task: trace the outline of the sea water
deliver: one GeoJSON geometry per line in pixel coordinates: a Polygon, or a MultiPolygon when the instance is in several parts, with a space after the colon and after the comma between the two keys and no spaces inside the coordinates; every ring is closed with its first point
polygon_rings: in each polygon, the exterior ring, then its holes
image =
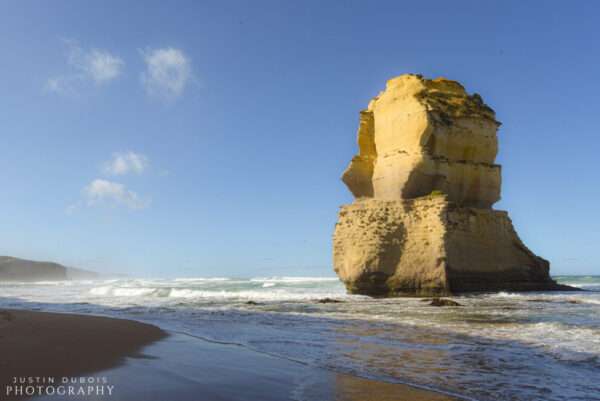
{"type": "Polygon", "coordinates": [[[154,324],[168,330],[186,333],[207,340],[241,345],[256,351],[311,365],[373,379],[413,384],[427,388],[444,390],[474,400],[600,400],[600,276],[555,276],[559,282],[589,290],[580,292],[489,293],[453,297],[462,307],[431,307],[420,298],[377,299],[347,294],[336,277],[196,278],[158,279],[121,279],[80,281],[21,283],[0,283],[0,307],[26,308],[37,310],[95,314],[134,319],[154,324]],[[318,303],[326,298],[342,301],[337,303],[318,303]]]}

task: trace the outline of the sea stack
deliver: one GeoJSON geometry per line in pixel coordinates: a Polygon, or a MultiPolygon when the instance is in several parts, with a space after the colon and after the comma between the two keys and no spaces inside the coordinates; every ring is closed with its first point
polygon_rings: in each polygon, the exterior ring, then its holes
{"type": "Polygon", "coordinates": [[[342,179],[354,196],[354,203],[341,207],[335,230],[333,255],[334,269],[350,293],[378,296],[411,295],[446,295],[460,292],[509,290],[514,291],[565,289],[553,281],[549,274],[549,262],[531,252],[519,238],[506,211],[493,210],[492,205],[500,199],[501,179],[501,166],[495,163],[498,148],[497,131],[500,125],[493,111],[478,94],[469,95],[460,83],[443,78],[426,79],[419,75],[407,74],[389,80],[384,91],[371,101],[366,110],[361,111],[358,132],[359,151],[343,174],[342,179]]]}

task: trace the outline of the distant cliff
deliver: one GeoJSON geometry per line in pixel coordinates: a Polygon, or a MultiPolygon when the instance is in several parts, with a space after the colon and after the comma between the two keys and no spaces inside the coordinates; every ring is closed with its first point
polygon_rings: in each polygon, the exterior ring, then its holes
{"type": "Polygon", "coordinates": [[[99,274],[79,269],[66,267],[57,263],[49,262],[41,262],[28,260],[7,256],[0,256],[0,281],[49,281],[75,279],[91,279],[96,278],[99,274]]]}

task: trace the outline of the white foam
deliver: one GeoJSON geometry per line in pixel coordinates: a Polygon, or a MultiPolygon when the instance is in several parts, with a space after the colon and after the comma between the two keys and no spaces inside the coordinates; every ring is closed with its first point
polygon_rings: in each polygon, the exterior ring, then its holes
{"type": "Polygon", "coordinates": [[[284,276],[280,277],[274,276],[276,277],[252,278],[248,281],[255,282],[283,283],[299,283],[322,282],[339,282],[339,279],[335,277],[298,277],[290,276],[288,277],[284,276]]]}
{"type": "Polygon", "coordinates": [[[111,291],[116,296],[128,297],[145,296],[157,294],[159,289],[155,288],[116,288],[111,291]]]}
{"type": "Polygon", "coordinates": [[[520,298],[524,296],[522,294],[505,292],[506,291],[502,291],[498,293],[491,296],[505,297],[510,298],[520,298]]]}
{"type": "Polygon", "coordinates": [[[153,287],[125,287],[103,286],[95,287],[89,290],[89,294],[100,296],[107,296],[109,295],[117,297],[133,297],[156,296],[167,296],[169,292],[169,289],[153,287]]]}
{"type": "Polygon", "coordinates": [[[199,277],[195,278],[191,277],[193,278],[176,278],[172,281],[179,282],[214,282],[229,281],[232,279],[228,278],[219,277],[211,278],[207,278],[199,277]]]}
{"type": "Polygon", "coordinates": [[[217,299],[226,300],[250,300],[273,301],[300,301],[313,300],[330,297],[347,297],[342,293],[325,292],[321,293],[295,293],[283,290],[267,291],[256,290],[228,291],[224,290],[216,291],[197,290],[187,289],[172,289],[168,297],[175,298],[217,299]]]}
{"type": "Polygon", "coordinates": [[[100,287],[96,287],[89,290],[90,294],[95,295],[106,295],[110,293],[112,287],[108,286],[102,286],[100,287]]]}
{"type": "MultiPolygon", "coordinates": [[[[579,288],[583,288],[587,286],[592,286],[595,284],[593,283],[583,283],[577,282],[579,283],[569,282],[562,282],[559,284],[567,285],[573,287],[579,288]]],[[[596,283],[595,285],[597,285],[596,283]]]]}

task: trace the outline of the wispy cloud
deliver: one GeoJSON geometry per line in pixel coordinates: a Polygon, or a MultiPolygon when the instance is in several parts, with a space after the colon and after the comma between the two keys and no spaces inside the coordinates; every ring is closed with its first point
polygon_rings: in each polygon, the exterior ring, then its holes
{"type": "Polygon", "coordinates": [[[192,76],[191,62],[182,50],[174,48],[163,48],[159,49],[148,49],[141,52],[144,61],[146,65],[146,69],[141,75],[141,81],[148,95],[161,98],[165,100],[173,100],[181,95],[190,81],[192,76]]]}
{"type": "Polygon", "coordinates": [[[84,199],[87,206],[94,206],[104,204],[115,206],[124,206],[130,209],[135,210],[143,209],[149,205],[149,200],[141,199],[137,193],[129,189],[123,184],[102,179],[95,179],[83,189],[83,193],[84,199]]]}
{"type": "Polygon", "coordinates": [[[123,175],[131,173],[141,174],[149,167],[149,160],[147,156],[130,151],[121,153],[119,152],[113,153],[112,158],[108,161],[104,163],[102,169],[105,174],[112,175],[123,175]]]}
{"type": "Polygon", "coordinates": [[[77,88],[81,79],[76,76],[63,75],[49,78],[46,82],[44,86],[44,91],[51,92],[62,95],[75,95],[79,92],[77,88]]]}
{"type": "Polygon", "coordinates": [[[92,83],[98,86],[105,84],[117,78],[121,74],[125,64],[123,60],[106,50],[92,48],[88,50],[81,47],[76,41],[70,40],[65,40],[68,49],[67,58],[67,73],[51,77],[45,83],[44,89],[49,92],[53,92],[61,94],[75,94],[85,85],[92,83]]]}
{"type": "Polygon", "coordinates": [[[122,68],[124,64],[123,60],[115,56],[104,50],[93,49],[88,53],[83,55],[83,61],[80,68],[88,74],[93,79],[95,83],[100,84],[107,82],[118,77],[121,73],[122,68]]]}

